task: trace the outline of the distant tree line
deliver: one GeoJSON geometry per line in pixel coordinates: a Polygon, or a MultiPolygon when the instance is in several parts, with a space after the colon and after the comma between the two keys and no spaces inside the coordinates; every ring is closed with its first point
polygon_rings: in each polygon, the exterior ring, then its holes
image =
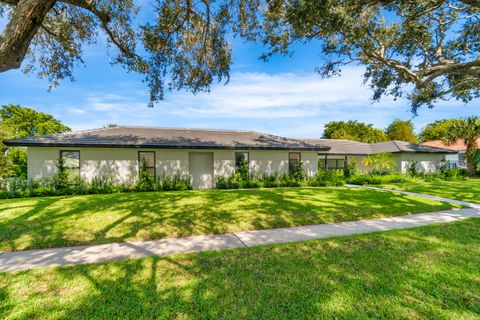
{"type": "Polygon", "coordinates": [[[331,122],[326,124],[322,138],[329,139],[344,139],[362,142],[371,143],[381,142],[391,140],[400,140],[415,143],[436,140],[441,140],[446,144],[453,144],[460,140],[466,145],[466,158],[467,166],[471,174],[474,174],[480,161],[480,153],[478,149],[477,141],[480,137],[480,117],[474,116],[468,118],[452,119],[447,119],[436,121],[425,126],[417,136],[414,131],[413,121],[396,119],[384,130],[373,127],[373,124],[367,124],[356,121],[346,121],[331,122]]]}
{"type": "Polygon", "coordinates": [[[8,147],[4,145],[3,141],[8,139],[17,138],[22,138],[32,136],[39,136],[51,134],[60,133],[71,131],[69,127],[64,125],[58,120],[51,115],[36,111],[30,108],[9,104],[11,105],[4,105],[0,107],[0,178],[15,177],[23,179],[27,179],[27,153],[25,149],[19,148],[8,147]]]}

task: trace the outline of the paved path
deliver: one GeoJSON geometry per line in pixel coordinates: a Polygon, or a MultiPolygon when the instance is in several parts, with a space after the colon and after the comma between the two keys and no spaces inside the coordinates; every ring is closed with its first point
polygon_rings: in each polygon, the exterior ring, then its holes
{"type": "MultiPolygon", "coordinates": [[[[121,259],[136,258],[155,255],[160,256],[181,253],[188,253],[212,250],[218,250],[281,243],[293,242],[371,232],[417,227],[432,224],[443,223],[461,220],[473,217],[480,217],[480,205],[460,201],[401,191],[394,191],[447,202],[461,204],[470,208],[443,211],[358,221],[295,227],[241,232],[229,234],[175,238],[152,241],[140,241],[87,246],[6,252],[0,255],[0,272],[23,270],[64,265],[97,263],[121,259]]],[[[375,189],[380,188],[365,187],[375,189]]]]}

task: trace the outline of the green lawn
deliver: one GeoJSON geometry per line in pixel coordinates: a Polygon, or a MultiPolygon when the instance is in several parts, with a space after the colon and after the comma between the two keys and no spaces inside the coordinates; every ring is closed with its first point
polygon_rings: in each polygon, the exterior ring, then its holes
{"type": "Polygon", "coordinates": [[[203,234],[225,233],[243,230],[261,229],[356,220],[439,210],[451,208],[451,204],[387,192],[353,188],[319,188],[315,189],[272,189],[237,191],[195,191],[94,195],[0,200],[0,251],[10,251],[28,249],[114,242],[129,240],[144,240],[203,234]]]}
{"type": "Polygon", "coordinates": [[[454,199],[477,203],[480,203],[480,179],[469,179],[465,181],[448,182],[450,181],[429,182],[407,183],[385,185],[381,187],[394,189],[398,189],[434,195],[454,199]]]}
{"type": "Polygon", "coordinates": [[[43,269],[0,274],[0,319],[116,319],[120,318],[139,319],[149,318],[170,319],[322,319],[342,318],[347,319],[381,318],[398,319],[478,319],[480,315],[480,219],[470,219],[465,221],[419,228],[312,241],[308,242],[165,257],[154,257],[101,264],[43,269]]]}

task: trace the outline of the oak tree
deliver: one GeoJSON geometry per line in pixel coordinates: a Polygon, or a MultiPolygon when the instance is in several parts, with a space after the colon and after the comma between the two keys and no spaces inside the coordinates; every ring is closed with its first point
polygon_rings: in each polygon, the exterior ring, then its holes
{"type": "Polygon", "coordinates": [[[409,98],[414,114],[420,106],[432,107],[440,100],[455,99],[466,103],[480,96],[480,1],[476,0],[449,1],[445,0],[388,1],[354,0],[278,0],[269,2],[263,23],[254,36],[262,39],[269,49],[264,56],[265,60],[274,53],[290,53],[293,43],[316,41],[322,59],[318,72],[325,77],[339,74],[342,67],[348,64],[360,64],[365,66],[364,80],[373,90],[373,101],[378,100],[386,95],[409,98]]]}

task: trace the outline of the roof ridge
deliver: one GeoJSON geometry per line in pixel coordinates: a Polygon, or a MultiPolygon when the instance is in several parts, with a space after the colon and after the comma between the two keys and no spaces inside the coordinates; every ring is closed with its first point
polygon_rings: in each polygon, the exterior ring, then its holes
{"type": "Polygon", "coordinates": [[[146,126],[137,126],[121,125],[117,125],[119,126],[108,128],[105,129],[124,128],[132,128],[153,129],[158,129],[184,131],[210,131],[219,132],[223,131],[228,132],[244,132],[257,133],[268,134],[266,133],[253,130],[233,129],[224,129],[202,128],[188,128],[172,127],[168,127],[146,126]]]}

